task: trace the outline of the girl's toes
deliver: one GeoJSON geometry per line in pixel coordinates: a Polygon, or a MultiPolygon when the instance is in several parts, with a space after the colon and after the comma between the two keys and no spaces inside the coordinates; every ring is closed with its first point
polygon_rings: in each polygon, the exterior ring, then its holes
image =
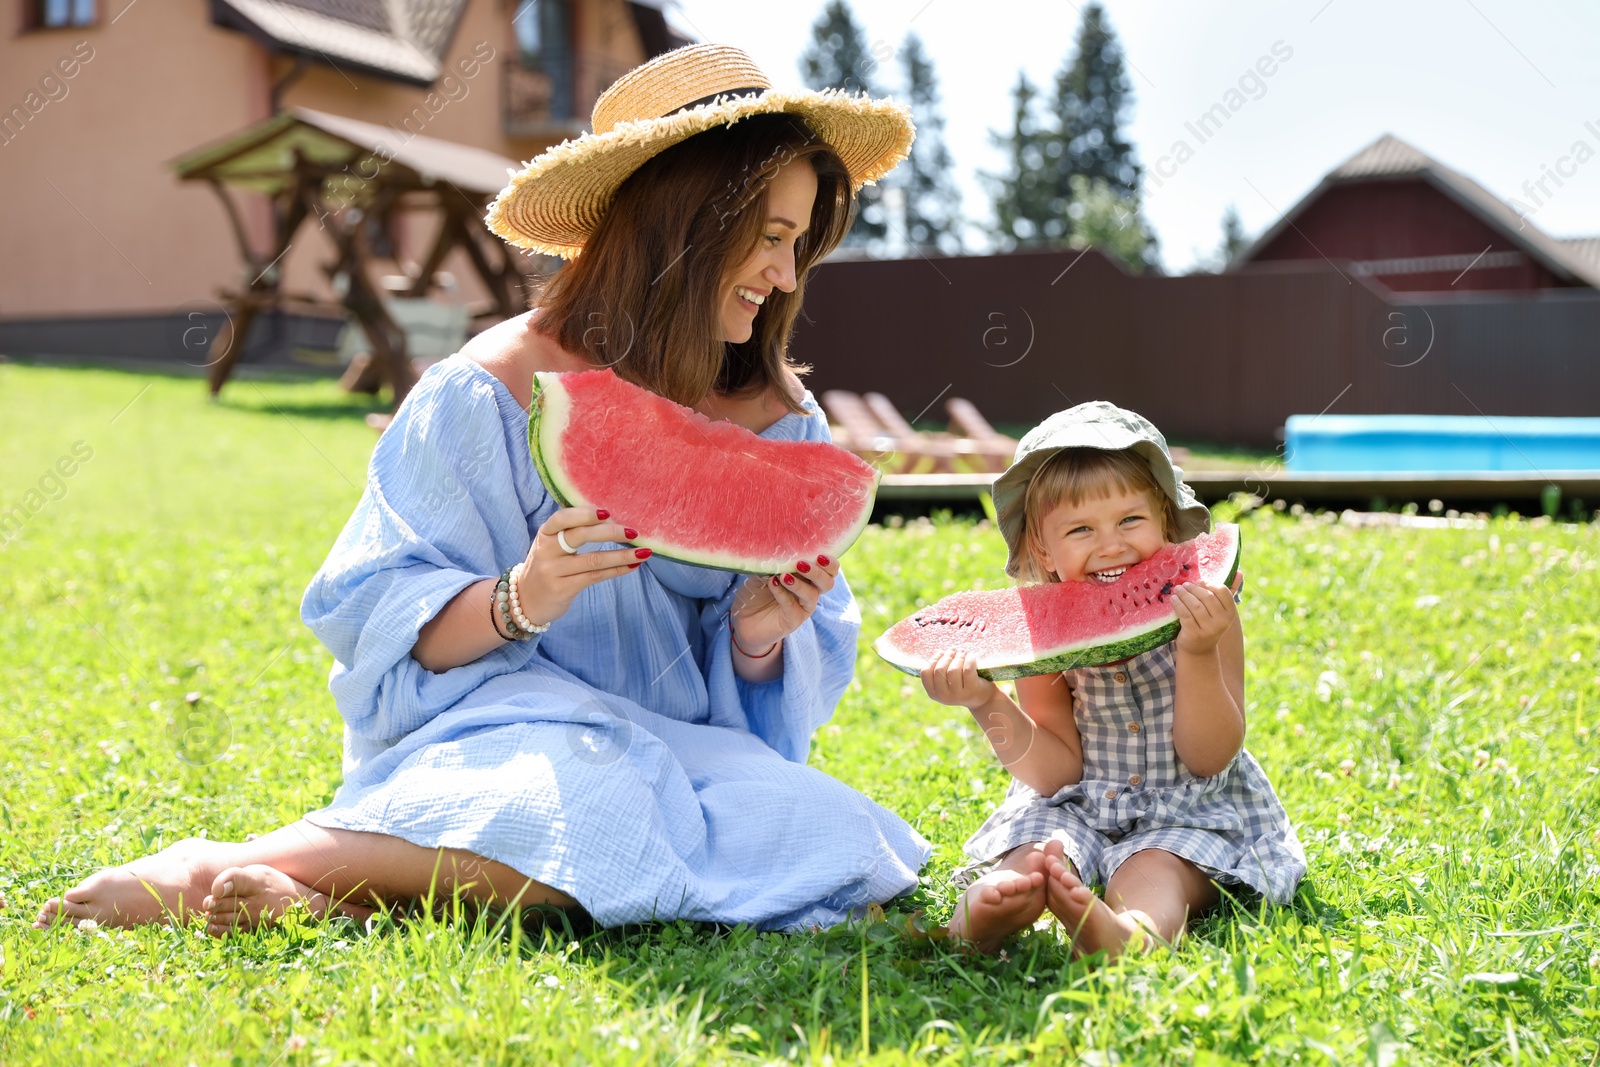
{"type": "Polygon", "coordinates": [[[241,884],[250,880],[245,869],[237,867],[228,867],[219,872],[211,888],[211,898],[221,898],[232,897],[236,894],[241,895],[248,895],[252,890],[249,885],[241,884]]]}

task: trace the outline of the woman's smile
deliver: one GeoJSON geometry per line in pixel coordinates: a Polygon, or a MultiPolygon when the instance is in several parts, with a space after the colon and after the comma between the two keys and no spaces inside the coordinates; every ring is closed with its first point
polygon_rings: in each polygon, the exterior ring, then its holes
{"type": "Polygon", "coordinates": [[[802,161],[780,167],[768,186],[766,196],[768,215],[764,229],[750,255],[723,276],[724,296],[720,312],[724,340],[736,343],[748,341],[754,333],[754,319],[774,291],[795,292],[796,285],[795,245],[806,233],[801,224],[811,218],[818,189],[817,173],[809,163],[802,161]],[[733,282],[742,277],[750,282],[733,282]]]}
{"type": "Polygon", "coordinates": [[[749,314],[753,316],[759,312],[761,306],[765,301],[770,289],[757,289],[752,287],[734,286],[734,294],[741,307],[749,314]]]}

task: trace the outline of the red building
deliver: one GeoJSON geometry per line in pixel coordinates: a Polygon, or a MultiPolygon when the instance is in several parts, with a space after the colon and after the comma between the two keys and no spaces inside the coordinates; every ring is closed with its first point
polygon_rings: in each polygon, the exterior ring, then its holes
{"type": "Polygon", "coordinates": [[[1557,288],[1600,288],[1600,238],[1555,239],[1539,230],[1528,215],[1517,211],[1473,180],[1391,135],[1385,135],[1332,171],[1237,259],[1234,270],[1255,270],[1286,261],[1327,260],[1347,274],[1366,275],[1394,291],[1533,290],[1557,288]]]}

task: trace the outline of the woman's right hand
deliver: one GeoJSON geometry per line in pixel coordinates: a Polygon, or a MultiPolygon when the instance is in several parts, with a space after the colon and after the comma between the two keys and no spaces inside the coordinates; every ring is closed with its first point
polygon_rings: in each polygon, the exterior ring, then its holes
{"type": "Polygon", "coordinates": [[[534,625],[548,623],[565,614],[579,592],[597,583],[629,573],[652,554],[649,548],[628,548],[602,551],[568,553],[561,545],[558,535],[575,551],[585,544],[631,541],[638,532],[610,519],[607,510],[591,508],[565,508],[555,512],[540,526],[527,555],[514,575],[522,612],[534,625]]]}

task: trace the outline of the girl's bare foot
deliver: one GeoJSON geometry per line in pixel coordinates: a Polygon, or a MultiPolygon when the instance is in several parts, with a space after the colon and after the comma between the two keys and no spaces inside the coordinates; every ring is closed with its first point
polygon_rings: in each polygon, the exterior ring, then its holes
{"type": "Polygon", "coordinates": [[[215,878],[210,893],[201,903],[208,920],[207,931],[211,936],[222,937],[235,932],[244,932],[271,925],[296,901],[305,900],[312,915],[321,919],[330,909],[363,920],[372,913],[372,909],[346,904],[333,905],[328,896],[270,866],[253,864],[223,869],[215,878]]]}
{"type": "Polygon", "coordinates": [[[169,923],[175,918],[181,923],[198,910],[228,845],[191,837],[138,861],[93,874],[58,898],[47,900],[33,925],[41,930],[60,922],[73,924],[90,919],[100,925],[128,927],[152,922],[169,923]]]}
{"type": "Polygon", "coordinates": [[[950,937],[970,943],[977,951],[987,954],[997,953],[1006,939],[1036,921],[1044,910],[1045,855],[1031,850],[1024,859],[1025,870],[998,869],[986,874],[969,888],[958,903],[955,914],[948,926],[950,937]]]}
{"type": "MultiPolygon", "coordinates": [[[[1103,951],[1112,959],[1125,951],[1137,951],[1158,942],[1152,930],[1138,920],[1140,912],[1116,912],[1080,882],[1068,888],[1064,880],[1056,879],[1048,886],[1047,897],[1051,910],[1063,924],[1072,940],[1074,956],[1080,957],[1103,951]]],[[[1077,882],[1068,871],[1067,878],[1077,882]]]]}

